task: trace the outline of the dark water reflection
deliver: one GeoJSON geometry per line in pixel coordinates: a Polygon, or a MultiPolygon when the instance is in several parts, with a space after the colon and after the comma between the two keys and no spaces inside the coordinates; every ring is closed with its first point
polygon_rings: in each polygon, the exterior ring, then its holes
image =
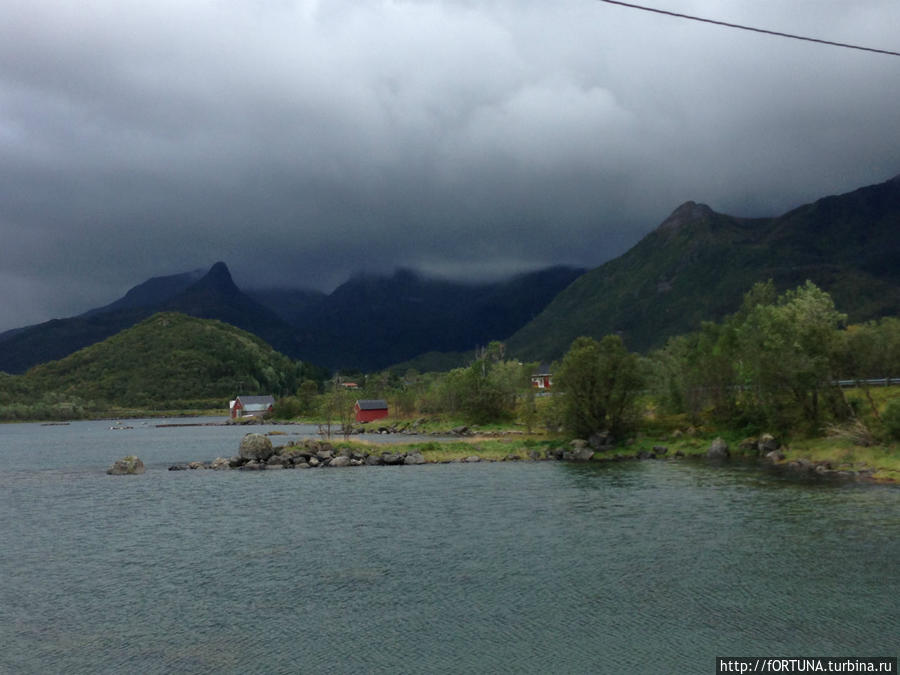
{"type": "Polygon", "coordinates": [[[41,428],[0,428],[0,580],[0,672],[235,672],[510,672],[621,673],[714,672],[714,655],[895,655],[899,625],[896,599],[900,584],[900,492],[897,488],[795,482],[745,466],[719,467],[673,462],[626,463],[603,466],[515,463],[247,473],[165,471],[165,462],[223,454],[221,428],[146,431],[143,435],[85,427],[41,428]],[[141,477],[107,477],[102,468],[135,447],[152,468],[141,477]]]}

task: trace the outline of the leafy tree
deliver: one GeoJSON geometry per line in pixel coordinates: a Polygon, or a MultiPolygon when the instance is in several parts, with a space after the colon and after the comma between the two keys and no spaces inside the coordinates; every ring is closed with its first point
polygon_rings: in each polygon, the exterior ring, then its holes
{"type": "Polygon", "coordinates": [[[785,293],[773,304],[759,304],[747,309],[735,327],[737,367],[744,408],[749,411],[757,411],[765,422],[785,431],[800,422],[814,429],[821,422],[823,402],[835,417],[846,416],[848,409],[840,390],[833,382],[837,371],[836,364],[839,353],[839,327],[847,317],[836,310],[831,297],[811,282],[785,293]]]}
{"type": "Polygon", "coordinates": [[[617,435],[628,429],[633,423],[637,415],[636,401],[642,381],[637,357],[626,350],[620,336],[606,336],[600,341],[587,337],[577,338],[563,359],[556,383],[563,396],[563,423],[568,432],[580,436],[587,436],[597,431],[608,430],[617,435]]]}

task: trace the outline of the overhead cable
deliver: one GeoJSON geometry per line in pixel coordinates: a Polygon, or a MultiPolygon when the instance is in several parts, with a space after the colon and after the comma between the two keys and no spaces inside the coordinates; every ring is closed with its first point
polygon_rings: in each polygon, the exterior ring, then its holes
{"type": "Polygon", "coordinates": [[[839,47],[895,56],[900,56],[900,52],[873,48],[837,42],[792,34],[753,27],[700,17],[639,5],[618,0],[597,0],[606,3],[675,17],[732,28],[788,38],[839,47]]]}

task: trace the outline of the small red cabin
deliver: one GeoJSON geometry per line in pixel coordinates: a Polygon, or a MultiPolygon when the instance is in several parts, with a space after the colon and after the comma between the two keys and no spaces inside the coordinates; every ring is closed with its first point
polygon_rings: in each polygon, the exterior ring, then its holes
{"type": "Polygon", "coordinates": [[[531,380],[533,388],[541,390],[550,390],[553,384],[551,371],[548,365],[542,363],[536,372],[531,375],[531,380]]]}
{"type": "Polygon", "coordinates": [[[368,422],[387,417],[389,413],[387,402],[379,398],[374,400],[357,400],[354,407],[355,411],[355,418],[357,422],[368,422]]]}

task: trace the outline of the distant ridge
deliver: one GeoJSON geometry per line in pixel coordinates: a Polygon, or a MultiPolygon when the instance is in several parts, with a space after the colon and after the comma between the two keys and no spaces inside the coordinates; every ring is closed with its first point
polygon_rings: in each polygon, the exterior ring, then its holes
{"type": "Polygon", "coordinates": [[[87,317],[123,309],[132,309],[157,307],[172,297],[185,290],[204,276],[204,271],[200,269],[189,272],[166,276],[154,277],[130,289],[123,297],[108,305],[88,311],[80,316],[87,317]]]}
{"type": "Polygon", "coordinates": [[[413,270],[399,269],[390,275],[356,275],[326,297],[311,301],[295,320],[299,353],[312,362],[332,368],[349,368],[367,371],[382,369],[428,352],[470,351],[495,339],[504,339],[534,317],[562,290],[583,273],[582,269],[559,266],[521,274],[500,282],[468,283],[429,278],[413,270]]]}
{"type": "Polygon", "coordinates": [[[684,202],[627,253],[590,271],[558,266],[491,283],[462,283],[431,278],[405,268],[388,275],[356,275],[329,295],[302,289],[255,290],[248,294],[236,286],[224,261],[206,270],[149,279],[110,304],[75,317],[15,329],[0,335],[0,371],[18,374],[35,365],[60,358],[113,335],[163,310],[202,318],[217,319],[257,335],[286,356],[331,368],[380,369],[430,353],[427,363],[455,362],[436,353],[465,353],[494,339],[506,340],[511,354],[536,362],[560,356],[578,335],[621,334],[630,349],[640,351],[662,345],[668,337],[696,329],[703,320],[716,320],[737,308],[742,296],[755,282],[773,279],[780,290],[800,285],[808,278],[832,294],[839,308],[855,322],[900,313],[900,175],[886,182],[814,201],[775,218],[740,218],[720,213],[695,201],[684,202]]]}
{"type": "Polygon", "coordinates": [[[131,289],[120,299],[108,305],[75,317],[54,320],[8,332],[0,337],[0,372],[21,373],[35,365],[62,358],[82,348],[106,339],[160,311],[173,311],[200,318],[217,319],[260,336],[275,348],[289,355],[297,353],[292,328],[270,311],[243,294],[234,283],[225,263],[216,262],[205,275],[197,271],[151,279],[131,289]]]}
{"type": "Polygon", "coordinates": [[[257,290],[247,294],[236,285],[225,262],[216,262],[209,270],[153,278],[132,288],[120,300],[75,317],[55,320],[10,331],[0,336],[0,370],[18,374],[37,364],[59,359],[77,350],[110,337],[160,311],[177,312],[199,318],[216,319],[255,334],[286,356],[335,368],[378,369],[432,350],[434,344],[449,350],[471,350],[478,344],[507,336],[536,315],[558,292],[584,271],[576,268],[556,267],[517,276],[501,282],[470,284],[430,279],[410,270],[399,270],[391,276],[357,275],[330,294],[300,289],[257,290]]]}
{"type": "Polygon", "coordinates": [[[900,315],[900,175],[888,181],[840,195],[826,197],[775,218],[745,219],[718,213],[705,205],[690,201],[683,204],[625,254],[590,271],[561,293],[531,322],[515,333],[508,342],[511,352],[522,358],[537,360],[555,358],[565,352],[576,337],[620,334],[630,349],[641,351],[663,345],[668,337],[698,329],[702,320],[716,320],[737,309],[742,296],[755,282],[773,279],[780,290],[796,286],[809,279],[832,294],[839,308],[857,322],[888,315],[900,315]]]}

